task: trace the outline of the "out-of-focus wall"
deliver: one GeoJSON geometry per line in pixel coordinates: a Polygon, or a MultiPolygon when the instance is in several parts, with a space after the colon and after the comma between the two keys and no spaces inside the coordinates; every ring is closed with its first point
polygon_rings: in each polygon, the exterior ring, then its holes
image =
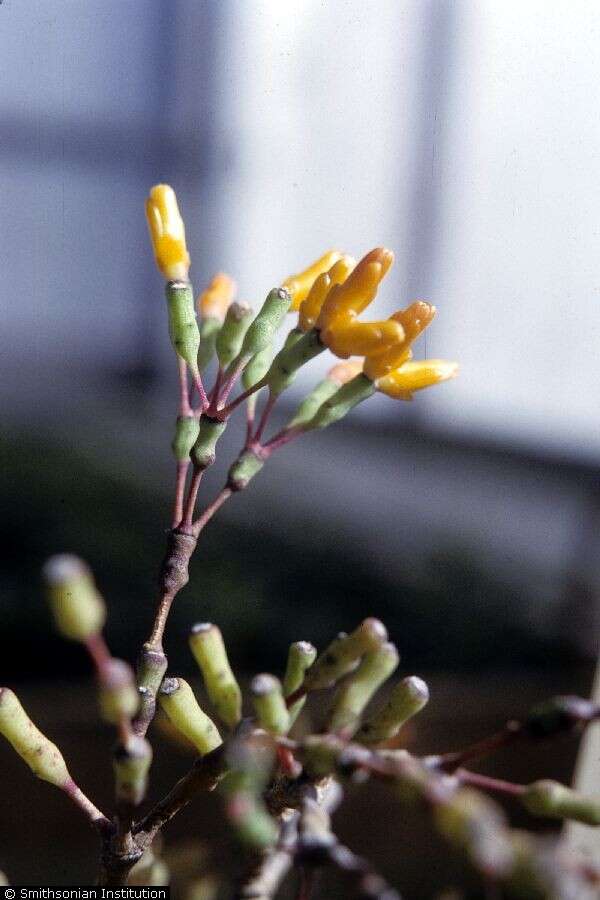
{"type": "Polygon", "coordinates": [[[165,364],[159,282],[152,269],[140,207],[148,185],[159,178],[175,182],[185,210],[198,285],[219,265],[237,273],[244,296],[256,301],[269,285],[333,243],[358,254],[377,242],[395,247],[398,259],[380,304],[387,311],[421,295],[439,304],[440,315],[421,352],[461,359],[461,380],[420,400],[419,412],[452,427],[595,454],[600,442],[594,399],[600,388],[600,370],[595,355],[600,326],[597,185],[600,147],[598,56],[595,52],[600,12],[590,3],[501,3],[332,0],[207,2],[136,0],[98,4],[6,1],[0,13],[3,141],[0,150],[3,204],[0,225],[5,268],[19,277],[18,303],[13,285],[4,279],[6,360],[9,384],[13,352],[25,343],[47,364],[69,358],[85,374],[93,364],[128,367],[133,359],[165,364]]]}

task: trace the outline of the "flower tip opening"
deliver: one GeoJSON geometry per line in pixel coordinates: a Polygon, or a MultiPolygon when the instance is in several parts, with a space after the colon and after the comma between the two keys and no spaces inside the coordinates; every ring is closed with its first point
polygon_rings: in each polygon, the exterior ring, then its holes
{"type": "Polygon", "coordinates": [[[158,184],[151,188],[146,204],[146,214],[157,267],[167,281],[188,281],[190,260],[186,245],[184,221],[181,216],[174,190],[167,184],[158,184]]]}

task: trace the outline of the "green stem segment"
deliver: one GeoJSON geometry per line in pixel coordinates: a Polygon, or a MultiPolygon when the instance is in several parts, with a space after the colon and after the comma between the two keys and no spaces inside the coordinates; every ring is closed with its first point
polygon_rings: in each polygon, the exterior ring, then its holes
{"type": "Polygon", "coordinates": [[[269,674],[256,675],[251,684],[251,691],[253,703],[258,723],[261,727],[273,734],[280,735],[286,734],[290,726],[290,717],[283,694],[282,685],[277,678],[269,674]]]}
{"type": "Polygon", "coordinates": [[[395,685],[386,704],[377,712],[363,723],[356,735],[356,740],[361,743],[369,745],[374,745],[391,739],[397,735],[403,725],[411,718],[424,708],[429,698],[429,691],[426,683],[420,678],[416,676],[408,676],[395,685]]]}
{"type": "Polygon", "coordinates": [[[272,395],[277,396],[292,384],[299,369],[306,363],[321,353],[327,348],[320,342],[318,331],[314,329],[304,334],[295,328],[290,334],[297,338],[289,342],[289,336],[285,346],[276,356],[266,376],[266,380],[272,395]]]}
{"type": "Polygon", "coordinates": [[[338,421],[348,414],[355,406],[372,396],[376,390],[376,385],[363,372],[342,386],[330,397],[323,403],[309,422],[303,426],[305,430],[322,429],[338,421]]]}
{"type": "MultiPolygon", "coordinates": [[[[289,697],[300,688],[303,683],[306,672],[313,664],[317,656],[316,648],[311,644],[305,641],[299,641],[291,644],[288,655],[286,671],[283,681],[283,691],[285,698],[289,697]]],[[[290,706],[288,710],[290,722],[290,727],[295,723],[306,701],[306,697],[302,697],[290,706]]]]}
{"type": "Polygon", "coordinates": [[[307,673],[304,683],[306,691],[321,689],[330,687],[354,669],[363,655],[379,648],[387,639],[387,631],[384,626],[379,620],[372,618],[367,618],[350,634],[341,633],[325,650],[319,657],[307,673]]]}
{"type": "Polygon", "coordinates": [[[193,626],[189,640],[190,648],[201,670],[208,695],[219,717],[229,728],[233,728],[240,721],[242,701],[241,691],[230,665],[220,628],[210,623],[199,623],[193,626]]]}
{"type": "Polygon", "coordinates": [[[399,664],[399,655],[395,645],[386,642],[374,650],[365,654],[356,670],[341,687],[335,699],[330,718],[329,731],[343,735],[345,739],[351,737],[358,728],[363,711],[375,693],[393,672],[399,664]]]}
{"type": "Polygon", "coordinates": [[[236,359],[241,349],[243,341],[251,320],[252,310],[248,304],[235,302],[229,306],[224,323],[216,339],[216,350],[220,366],[225,370],[235,358],[236,359]]]}
{"type": "Polygon", "coordinates": [[[200,332],[197,324],[192,286],[190,282],[171,281],[166,284],[166,294],[168,310],[169,334],[174,349],[177,355],[185,361],[193,374],[199,375],[198,366],[198,353],[200,345],[200,332]]]}
{"type": "Polygon", "coordinates": [[[227,423],[219,419],[213,418],[205,414],[200,417],[198,433],[197,437],[190,454],[193,463],[197,470],[202,471],[210,466],[214,463],[216,455],[216,444],[226,428],[227,423]]]}
{"type": "Polygon", "coordinates": [[[222,740],[214,723],[206,713],[200,707],[189,684],[183,678],[168,678],[163,681],[158,697],[161,707],[177,730],[187,738],[195,747],[201,756],[205,755],[221,745],[222,740]]]}
{"type": "Polygon", "coordinates": [[[200,328],[200,344],[197,359],[199,372],[203,373],[205,369],[211,361],[214,355],[217,336],[222,326],[222,320],[214,316],[206,316],[202,321],[200,328]]]}
{"type": "Polygon", "coordinates": [[[265,459],[260,454],[254,450],[246,450],[235,461],[230,468],[228,475],[228,486],[231,490],[236,492],[245,489],[252,478],[261,471],[265,463],[265,459]]]}
{"type": "Polygon", "coordinates": [[[313,418],[321,406],[335,394],[339,390],[340,384],[328,378],[326,378],[319,382],[316,386],[304,399],[299,406],[294,416],[288,424],[287,428],[306,427],[313,418]]]}

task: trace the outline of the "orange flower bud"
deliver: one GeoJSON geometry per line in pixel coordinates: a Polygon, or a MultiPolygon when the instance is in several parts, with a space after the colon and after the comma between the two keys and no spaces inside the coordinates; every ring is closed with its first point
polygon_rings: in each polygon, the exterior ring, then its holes
{"type": "Polygon", "coordinates": [[[436,312],[436,307],[423,301],[416,301],[406,309],[393,314],[391,319],[402,325],[405,335],[404,340],[386,350],[367,354],[369,358],[365,361],[365,373],[373,380],[381,378],[397,369],[409,359],[409,352],[411,345],[421,333],[432,321],[436,312]]]}
{"type": "Polygon", "coordinates": [[[301,272],[285,279],[281,286],[288,290],[292,298],[292,303],[289,311],[297,311],[300,305],[307,296],[315,281],[322,273],[327,272],[342,255],[338,250],[331,250],[326,253],[301,272]]]}
{"type": "Polygon", "coordinates": [[[387,350],[403,341],[404,333],[402,326],[392,319],[376,322],[358,322],[351,316],[343,319],[336,319],[332,326],[320,332],[321,341],[338,357],[345,358],[354,355],[366,356],[375,352],[387,350]]]}
{"type": "Polygon", "coordinates": [[[318,276],[305,299],[301,303],[299,309],[299,328],[305,333],[314,327],[328,293],[333,285],[344,283],[356,265],[356,261],[350,256],[345,255],[336,262],[329,271],[318,276]]]}
{"type": "Polygon", "coordinates": [[[362,371],[363,365],[363,360],[354,360],[350,359],[343,362],[337,363],[328,371],[326,376],[327,380],[337,383],[341,386],[347,383],[362,371]]]}
{"type": "Polygon", "coordinates": [[[190,259],[186,245],[184,222],[180,214],[175,193],[169,185],[160,184],[153,187],[146,202],[146,214],[156,262],[159,269],[167,281],[188,281],[190,259]]]}
{"type": "Polygon", "coordinates": [[[198,296],[197,307],[203,318],[213,318],[218,319],[221,323],[224,321],[227,309],[234,299],[236,294],[237,288],[236,282],[226,273],[219,272],[215,274],[205,291],[198,296]]]}
{"type": "Polygon", "coordinates": [[[376,381],[377,390],[395,399],[408,400],[412,399],[413,392],[429,387],[455,377],[458,371],[458,363],[434,359],[411,362],[407,362],[398,369],[376,381]]]}
{"type": "Polygon", "coordinates": [[[320,329],[325,329],[333,325],[337,317],[356,316],[370,304],[376,295],[380,283],[392,264],[394,257],[392,252],[384,248],[376,248],[366,255],[357,265],[344,283],[333,287],[327,296],[315,326],[320,329]]]}

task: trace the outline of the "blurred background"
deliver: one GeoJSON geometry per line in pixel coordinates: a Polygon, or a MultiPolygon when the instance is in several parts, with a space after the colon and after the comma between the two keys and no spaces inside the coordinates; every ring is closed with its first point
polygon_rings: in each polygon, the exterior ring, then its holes
{"type": "MultiPolygon", "coordinates": [[[[129,657],[150,626],[156,572],[168,526],[174,475],[169,445],[177,401],[176,370],[168,341],[162,282],[154,267],[142,208],[149,186],[162,180],[175,186],[186,223],[196,291],[220,268],[235,275],[243,298],[258,306],[267,290],[332,246],[359,256],[377,244],[394,248],[397,260],[376,302],[384,315],[419,297],[437,304],[438,316],[415,354],[460,360],[460,378],[401,405],[379,395],[334,429],[307,438],[279,453],[245,493],[233,499],[205,532],[192,566],[192,580],[175,605],[167,640],[168,657],[180,673],[191,672],[184,635],[194,620],[218,620],[241,672],[281,668],[289,640],[306,638],[320,644],[369,613],[383,617],[402,652],[404,671],[431,674],[438,693],[416,742],[429,752],[480,734],[554,690],[588,693],[598,647],[600,482],[599,388],[600,276],[598,192],[600,169],[600,9],[591,3],[416,0],[269,0],[124,0],[95,3],[4,0],[0,8],[0,233],[3,309],[0,391],[4,424],[0,438],[2,679],[19,688],[42,723],[78,751],[80,734],[97,735],[87,661],[79,649],[55,639],[40,594],[39,567],[48,554],[68,549],[88,559],[110,604],[109,641],[114,652],[129,657]]],[[[69,871],[85,882],[94,841],[81,833],[82,859],[68,865],[55,845],[27,857],[21,836],[8,831],[8,804],[0,813],[0,867],[30,883],[69,871]]],[[[220,460],[204,481],[201,499],[213,498],[242,439],[242,421],[221,440],[220,460]]],[[[278,407],[276,427],[331,362],[318,359],[278,407]]],[[[14,762],[12,811],[42,795],[14,762]]],[[[543,774],[569,776],[575,750],[571,744],[546,760],[543,774]]],[[[52,796],[44,828],[70,813],[52,796]]],[[[401,886],[407,896],[427,896],[413,872],[401,886]]],[[[98,766],[86,757],[73,765],[93,780],[98,766]]],[[[13,758],[0,746],[0,758],[12,773],[13,758]]],[[[399,858],[381,853],[392,875],[399,858]]]]}

